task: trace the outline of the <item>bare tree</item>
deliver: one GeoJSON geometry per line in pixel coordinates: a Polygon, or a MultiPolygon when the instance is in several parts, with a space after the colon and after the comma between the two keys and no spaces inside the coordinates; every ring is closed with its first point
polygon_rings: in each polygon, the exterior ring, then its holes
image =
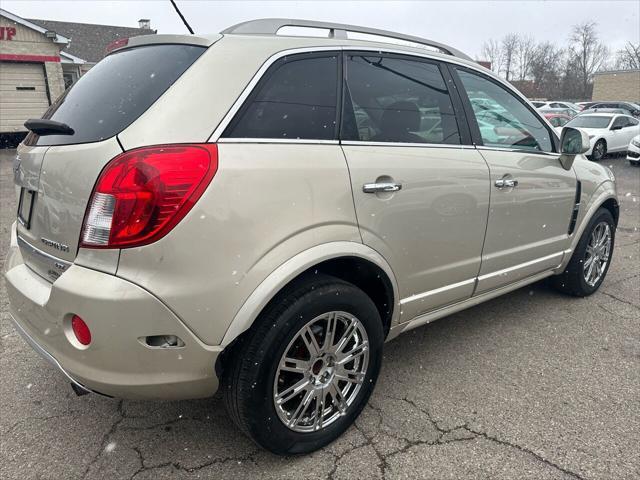
{"type": "Polygon", "coordinates": [[[607,59],[609,53],[607,47],[599,40],[596,29],[597,25],[595,22],[584,22],[573,27],[569,40],[570,44],[569,48],[572,65],[575,61],[575,67],[577,71],[582,88],[581,94],[583,98],[587,98],[588,94],[589,86],[593,73],[595,73],[607,59]]]}
{"type": "Polygon", "coordinates": [[[564,50],[549,42],[545,42],[536,46],[530,64],[530,74],[534,81],[536,87],[537,95],[544,98],[551,98],[559,96],[561,87],[563,62],[564,58],[564,50]]]}
{"type": "Polygon", "coordinates": [[[518,50],[519,42],[519,38],[517,34],[511,33],[505,36],[502,40],[503,61],[505,74],[505,78],[508,82],[511,79],[516,62],[515,62],[518,50]]]}
{"type": "Polygon", "coordinates": [[[502,51],[500,43],[491,38],[490,40],[484,43],[481,50],[481,54],[484,60],[491,62],[491,70],[494,72],[499,74],[503,61],[502,55],[502,51]]]}
{"type": "Polygon", "coordinates": [[[631,42],[627,42],[622,50],[619,50],[616,55],[616,67],[623,70],[632,69],[640,69],[640,44],[634,44],[631,42]]]}
{"type": "Polygon", "coordinates": [[[536,44],[535,39],[530,35],[518,37],[517,60],[517,65],[519,80],[525,80],[531,75],[531,65],[536,49],[536,44]]]}

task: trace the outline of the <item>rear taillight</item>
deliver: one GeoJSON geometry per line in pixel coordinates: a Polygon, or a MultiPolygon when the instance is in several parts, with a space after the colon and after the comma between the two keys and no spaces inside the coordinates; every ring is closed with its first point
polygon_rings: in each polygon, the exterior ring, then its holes
{"type": "Polygon", "coordinates": [[[107,164],[97,181],[86,212],[81,237],[81,246],[91,248],[123,248],[145,245],[158,240],[168,233],[189,211],[202,194],[217,171],[218,163],[217,145],[213,144],[173,145],[146,147],[130,151],[117,156],[107,164]]]}

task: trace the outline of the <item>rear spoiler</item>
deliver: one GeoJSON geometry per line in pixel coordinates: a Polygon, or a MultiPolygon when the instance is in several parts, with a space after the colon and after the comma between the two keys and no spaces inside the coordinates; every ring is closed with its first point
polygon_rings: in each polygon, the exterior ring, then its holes
{"type": "Polygon", "coordinates": [[[220,39],[223,35],[217,34],[201,36],[191,35],[152,34],[148,34],[127,38],[120,38],[110,43],[106,48],[105,56],[123,49],[147,45],[162,44],[181,44],[208,47],[220,39]]]}

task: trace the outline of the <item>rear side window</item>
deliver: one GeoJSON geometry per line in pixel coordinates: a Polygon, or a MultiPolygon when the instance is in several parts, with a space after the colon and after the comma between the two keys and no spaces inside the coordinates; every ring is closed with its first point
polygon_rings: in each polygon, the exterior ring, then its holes
{"type": "Polygon", "coordinates": [[[153,104],[185,71],[207,49],[198,46],[184,45],[151,45],[122,50],[106,57],[84,75],[45,113],[44,118],[68,124],[76,132],[72,135],[31,136],[30,144],[45,145],[64,145],[99,141],[114,136],[126,128],[153,104]]]}
{"type": "Polygon", "coordinates": [[[344,117],[341,137],[345,140],[384,142],[452,144],[460,144],[461,140],[455,115],[445,82],[439,68],[436,64],[399,57],[359,54],[349,54],[346,61],[346,83],[348,88],[345,97],[344,117]]]}
{"type": "Polygon", "coordinates": [[[321,55],[314,54],[286,57],[278,61],[268,70],[238,114],[224,132],[223,137],[242,138],[297,139],[331,140],[336,138],[336,123],[338,91],[338,58],[337,54],[321,55]]]}
{"type": "Polygon", "coordinates": [[[513,94],[501,86],[482,76],[459,69],[458,73],[469,98],[474,99],[481,98],[485,100],[482,104],[471,100],[471,105],[473,109],[484,145],[492,147],[536,151],[553,152],[553,146],[550,133],[544,122],[528,109],[526,105],[513,94]]]}

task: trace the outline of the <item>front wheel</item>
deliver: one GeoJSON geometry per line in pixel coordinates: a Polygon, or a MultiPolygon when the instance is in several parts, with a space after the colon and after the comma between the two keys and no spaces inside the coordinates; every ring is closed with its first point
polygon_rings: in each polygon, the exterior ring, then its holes
{"type": "Polygon", "coordinates": [[[325,446],[345,431],[355,420],[365,405],[375,385],[381,365],[383,338],[382,323],[377,309],[370,298],[357,287],[333,277],[318,274],[309,276],[279,296],[265,311],[254,326],[235,348],[223,372],[223,386],[227,408],[236,424],[259,445],[277,454],[306,453],[325,446]]]}
{"type": "Polygon", "coordinates": [[[591,158],[594,161],[599,161],[603,159],[606,154],[607,150],[606,142],[602,139],[599,139],[594,146],[592,151],[591,158]]]}
{"type": "Polygon", "coordinates": [[[558,290],[571,295],[582,297],[590,295],[598,289],[604,280],[609,268],[614,248],[615,232],[615,223],[612,215],[606,208],[600,208],[592,218],[579,241],[571,259],[564,272],[560,275],[553,278],[554,285],[558,290]]]}

